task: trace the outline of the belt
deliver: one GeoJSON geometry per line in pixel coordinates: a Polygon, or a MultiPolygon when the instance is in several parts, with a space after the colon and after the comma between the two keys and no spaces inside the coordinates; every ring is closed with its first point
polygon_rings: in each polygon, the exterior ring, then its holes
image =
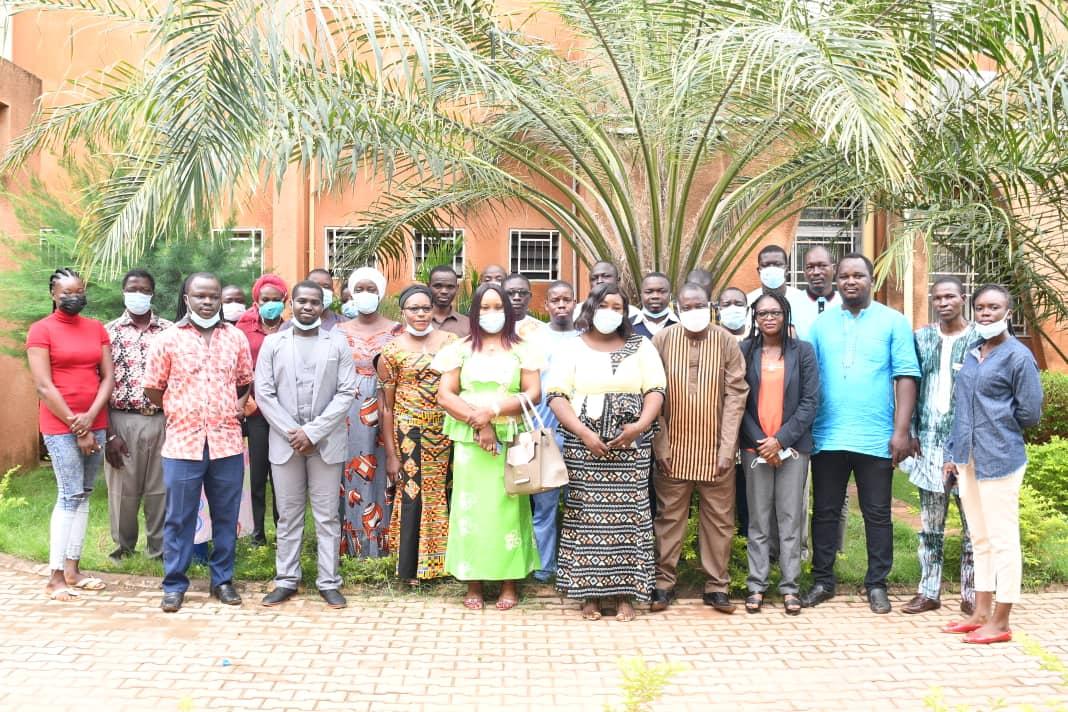
{"type": "Polygon", "coordinates": [[[143,406],[140,408],[131,408],[115,409],[121,412],[132,413],[147,416],[151,416],[161,412],[163,412],[154,406],[143,406]]]}

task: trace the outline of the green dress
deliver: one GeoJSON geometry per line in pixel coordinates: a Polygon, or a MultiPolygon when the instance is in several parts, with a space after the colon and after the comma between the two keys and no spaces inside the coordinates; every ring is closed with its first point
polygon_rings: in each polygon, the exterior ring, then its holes
{"type": "MultiPolygon", "coordinates": [[[[453,485],[445,563],[445,570],[460,581],[522,579],[541,566],[533,531],[529,496],[506,494],[504,487],[504,468],[507,447],[522,426],[520,419],[508,416],[496,417],[493,422],[501,449],[499,454],[488,453],[478,446],[471,427],[446,413],[443,428],[444,435],[453,441],[453,485]]],[[[473,404],[486,405],[519,392],[521,370],[541,370],[540,352],[522,343],[507,351],[472,353],[470,342],[465,339],[448,345],[435,356],[430,368],[442,373],[460,368],[460,397],[473,404]]]]}

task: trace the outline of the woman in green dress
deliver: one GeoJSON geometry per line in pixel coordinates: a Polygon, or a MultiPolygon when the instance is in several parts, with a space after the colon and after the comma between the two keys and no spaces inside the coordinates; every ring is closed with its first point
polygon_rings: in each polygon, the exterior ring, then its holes
{"type": "Polygon", "coordinates": [[[473,297],[470,315],[471,335],[442,348],[430,366],[441,374],[437,403],[445,410],[444,434],[453,441],[453,486],[445,564],[446,571],[468,585],[463,605],[471,610],[483,608],[483,581],[503,581],[496,607],[501,610],[512,609],[518,602],[517,582],[540,566],[533,530],[529,496],[508,495],[503,487],[506,449],[522,426],[520,392],[536,404],[540,399],[541,351],[521,341],[515,332],[513,316],[502,288],[494,283],[480,285],[473,297]]]}

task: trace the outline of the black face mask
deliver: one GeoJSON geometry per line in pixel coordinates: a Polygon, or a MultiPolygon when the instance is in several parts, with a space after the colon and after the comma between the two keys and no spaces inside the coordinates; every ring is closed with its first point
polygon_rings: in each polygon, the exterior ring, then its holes
{"type": "Polygon", "coordinates": [[[63,295],[58,301],[58,308],[65,313],[72,315],[76,315],[86,307],[87,303],[86,295],[82,294],[80,295],[63,295]]]}

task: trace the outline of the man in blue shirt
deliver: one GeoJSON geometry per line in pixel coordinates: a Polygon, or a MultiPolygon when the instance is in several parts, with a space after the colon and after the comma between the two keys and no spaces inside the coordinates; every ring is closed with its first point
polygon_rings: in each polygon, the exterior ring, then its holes
{"type": "Polygon", "coordinates": [[[862,254],[850,253],[839,261],[837,284],[843,302],[817,319],[809,336],[820,364],[821,404],[813,426],[814,452],[812,459],[814,501],[812,527],[814,585],[802,600],[807,608],[834,597],[836,583],[834,569],[838,545],[839,517],[850,475],[854,475],[865,526],[868,560],[865,586],[872,612],[884,614],[891,610],[885,584],[893,562],[893,540],[890,508],[893,468],[912,453],[910,425],[917,396],[917,380],[920,375],[910,324],[902,314],[871,300],[873,264],[862,254]]]}

